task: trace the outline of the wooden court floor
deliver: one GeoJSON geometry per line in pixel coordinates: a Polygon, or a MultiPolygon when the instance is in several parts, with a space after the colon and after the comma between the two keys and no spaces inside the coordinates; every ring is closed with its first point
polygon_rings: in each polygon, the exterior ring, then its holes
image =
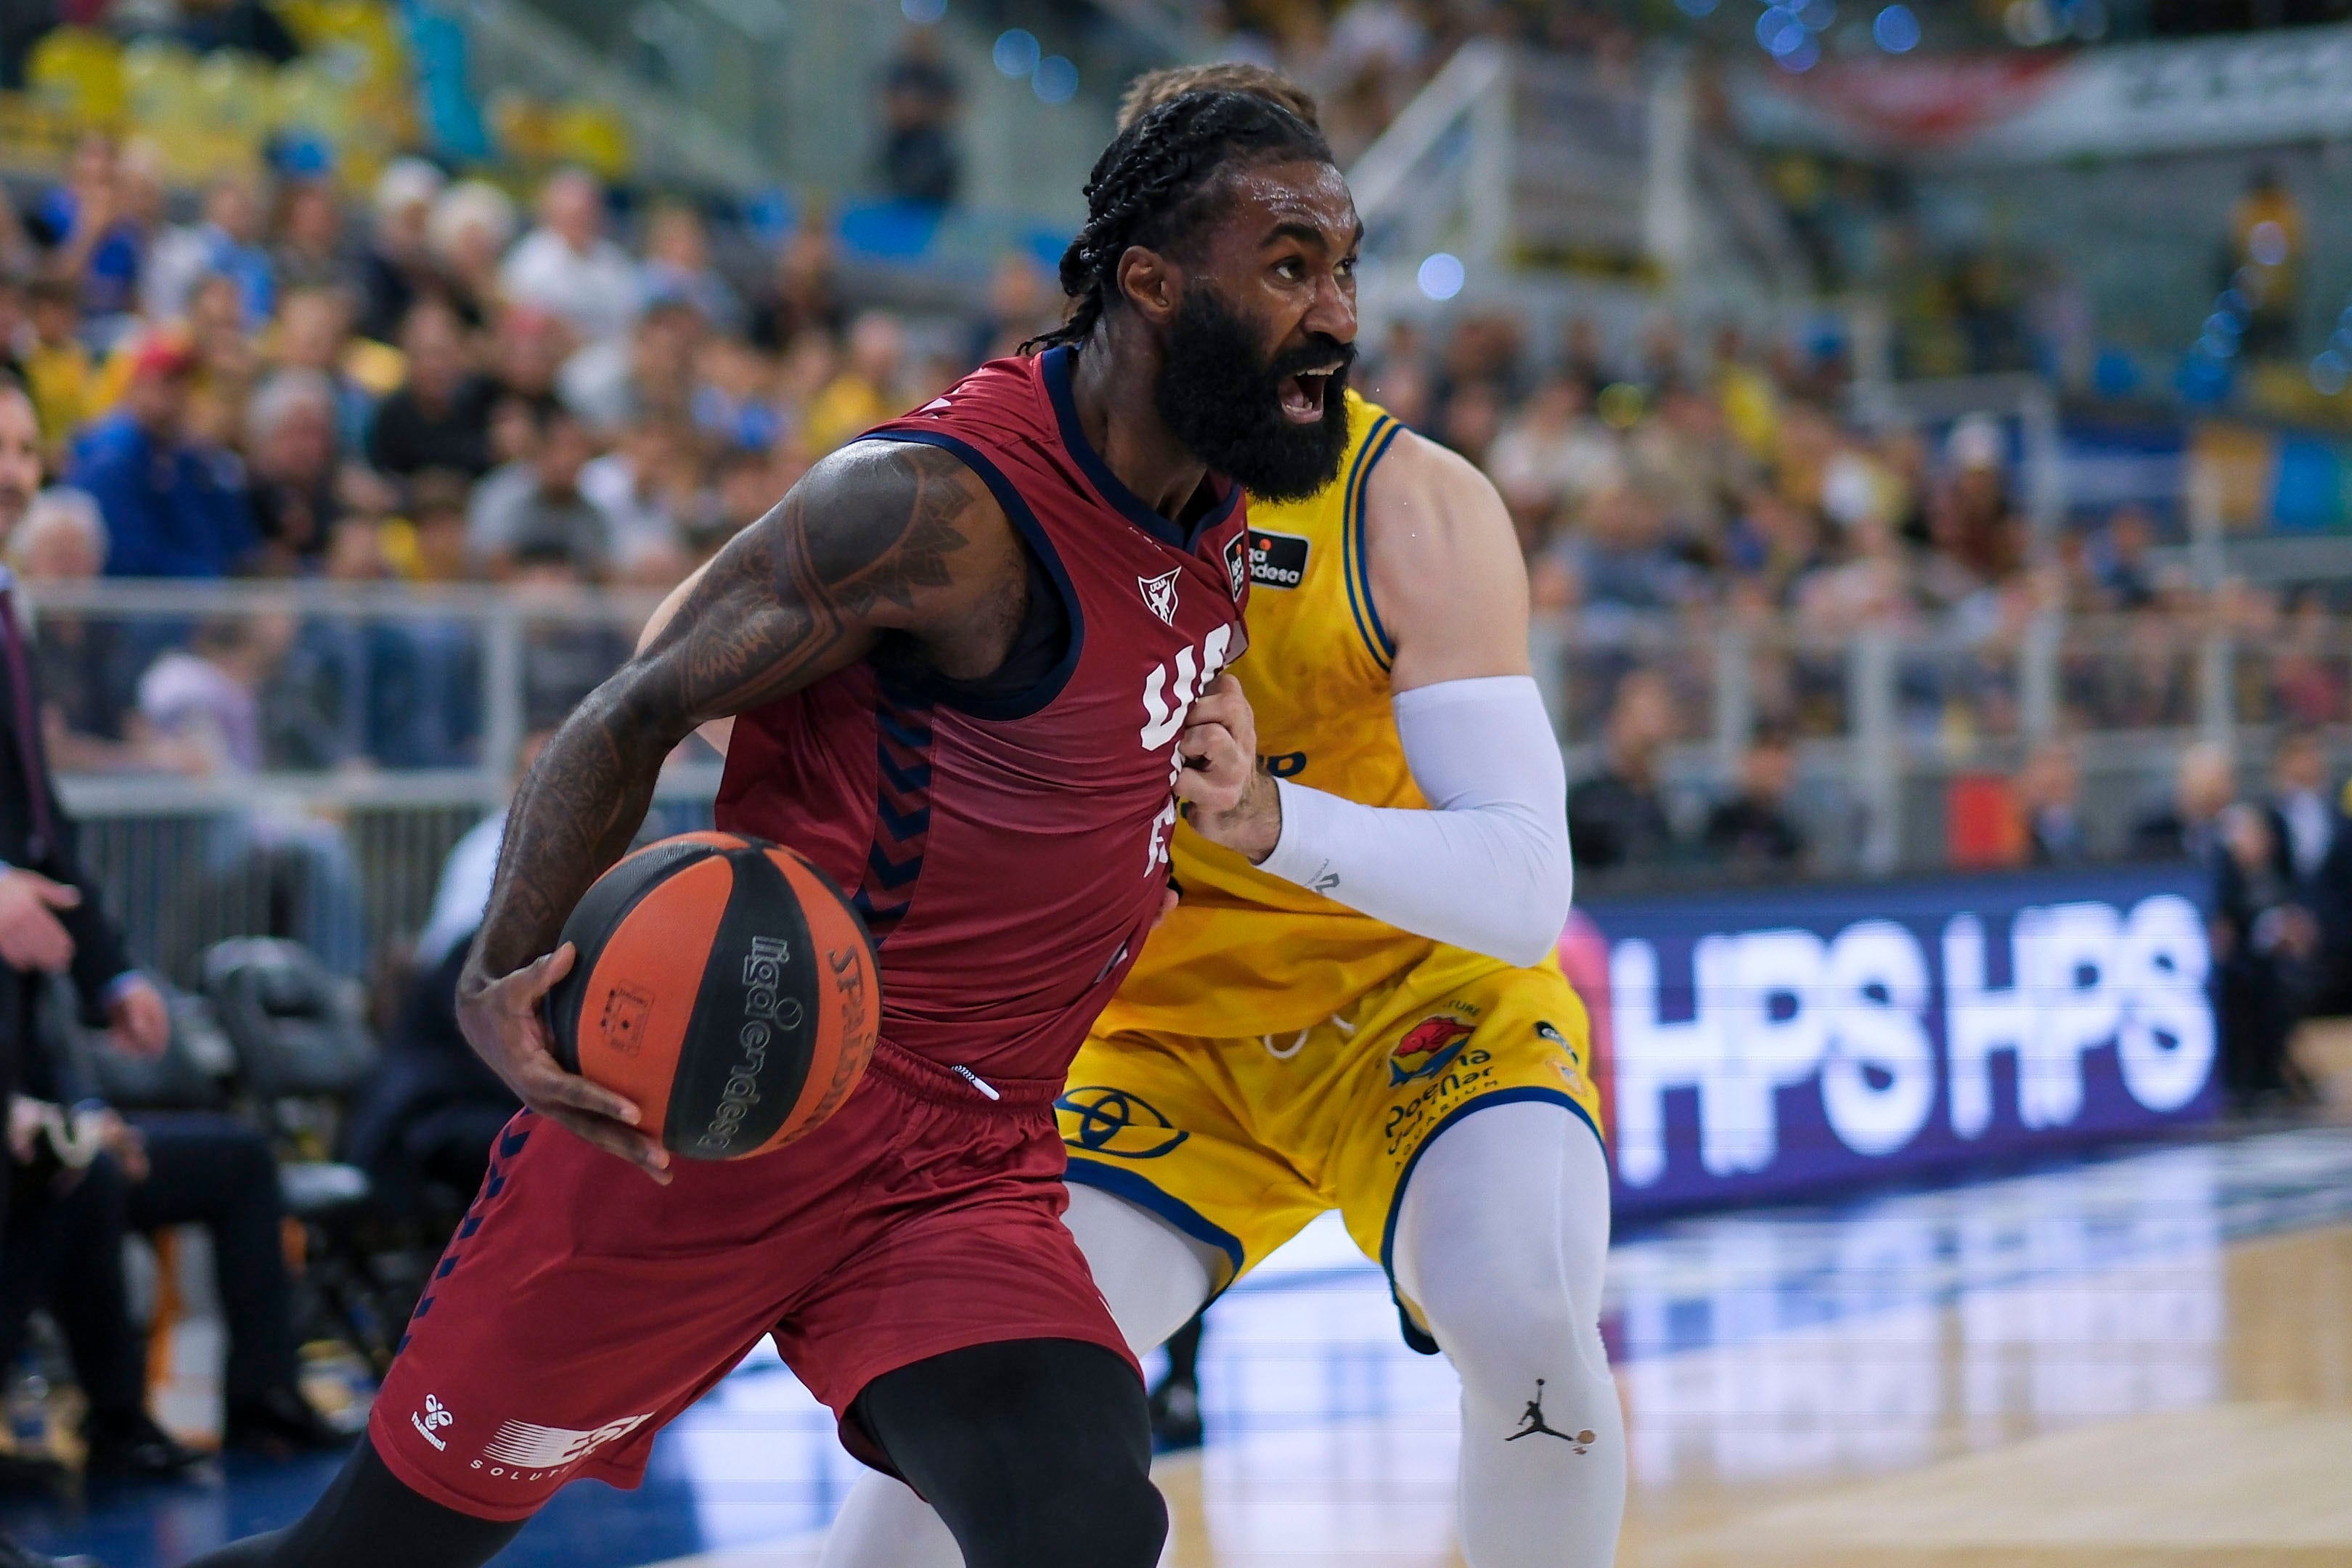
{"type": "MultiPolygon", "coordinates": [[[[2089,1568],[2352,1565],[2352,1226],[2340,1226],[2230,1247],[2215,1280],[2151,1264],[2029,1292],[2007,1303],[1951,1306],[1915,1320],[1895,1313],[1800,1339],[1690,1352],[1684,1364],[1635,1368],[1623,1377],[1634,1466],[1620,1568],[2089,1568]],[[2168,1342],[2164,1320],[2209,1314],[2219,1332],[2168,1342]]],[[[1399,1514],[1450,1514],[1444,1470],[1386,1488],[1353,1486],[1347,1459],[1327,1442],[1314,1455],[1240,1462],[1213,1451],[1161,1466],[1176,1524],[1171,1568],[1262,1568],[1307,1563],[1458,1564],[1399,1514]]]]}
{"type": "MultiPolygon", "coordinates": [[[[2352,1563],[2352,1223],[2294,1225],[2232,1239],[2263,1204],[2336,1202],[2352,1170],[2352,1139],[2337,1137],[2333,1165],[2297,1164],[2285,1199],[2265,1184],[2260,1142],[2221,1159],[2252,1167],[2217,1179],[2210,1150],[2155,1154],[2097,1172],[1938,1195],[1930,1213],[1807,1221],[1796,1240],[1743,1223],[1650,1253],[1627,1247],[1616,1327],[1633,1476],[1621,1568],[2258,1568],[2352,1563]],[[1686,1348],[1667,1348],[1695,1298],[1711,1299],[1715,1323],[1686,1348]],[[1664,1338],[1643,1344],[1643,1290],[1664,1290],[1664,1338]],[[1844,1293],[1846,1311],[1805,1307],[1805,1291],[1844,1293]]],[[[1158,1468],[1174,1521],[1167,1568],[1441,1567],[1461,1563],[1452,1544],[1456,1432],[1448,1373],[1379,1343],[1386,1304],[1373,1281],[1358,1281],[1352,1303],[1342,1280],[1238,1300],[1212,1320],[1208,1404],[1228,1407],[1227,1435],[1158,1468]]],[[[786,1544],[694,1559],[740,1568],[814,1568],[816,1536],[786,1544]]]]}
{"type": "MultiPolygon", "coordinates": [[[[2352,1568],[2352,1124],[2306,1124],[2131,1151],[1992,1180],[1805,1207],[1702,1216],[1618,1238],[1602,1321],[1626,1412],[1631,1486],[1621,1568],[2352,1568]]],[[[1210,1445],[1157,1468],[1174,1520],[1166,1568],[1444,1568],[1454,1565],[1458,1386],[1448,1364],[1402,1347],[1385,1282],[1327,1215],[1216,1303],[1202,1365],[1210,1445]]],[[[661,1436],[643,1489],[572,1487],[498,1559],[499,1568],[815,1568],[824,1527],[858,1476],[822,1409],[769,1352],[755,1357],[661,1436]]],[[[314,1468],[232,1467],[210,1480],[142,1491],[84,1511],[18,1508],[5,1522],[47,1550],[100,1552],[116,1568],[173,1568],[221,1541],[291,1521],[324,1484],[331,1458],[314,1468]]]]}

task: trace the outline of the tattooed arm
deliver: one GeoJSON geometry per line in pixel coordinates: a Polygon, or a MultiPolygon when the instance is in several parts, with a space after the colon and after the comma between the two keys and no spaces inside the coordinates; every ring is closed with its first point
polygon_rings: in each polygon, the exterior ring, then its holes
{"type": "Polygon", "coordinates": [[[470,1045],[530,1107],[666,1182],[667,1152],[635,1127],[637,1110],[622,1097],[559,1068],[537,1005],[574,961],[570,946],[555,949],[563,921],[591,883],[624,854],[646,816],[664,759],[696,726],[770,702],[862,659],[884,633],[906,634],[948,674],[987,673],[1005,658],[1025,596],[1026,569],[1012,526],[975,475],[948,454],[919,445],[866,441],[843,449],[815,466],[767,516],[737,536],[693,583],[674,614],[630,662],[590,695],[556,732],[521,783],[511,806],[488,908],[459,986],[458,1016],[470,1045]]]}

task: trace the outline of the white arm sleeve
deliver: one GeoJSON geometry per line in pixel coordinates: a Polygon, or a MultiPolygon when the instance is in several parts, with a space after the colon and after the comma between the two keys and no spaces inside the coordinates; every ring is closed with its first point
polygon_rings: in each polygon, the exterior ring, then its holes
{"type": "Polygon", "coordinates": [[[1278,781],[1283,820],[1279,841],[1262,868],[1401,929],[1524,965],[1541,961],[1561,935],[1570,903],[1572,881],[1561,756],[1534,680],[1528,676],[1451,680],[1402,693],[1393,700],[1395,721],[1412,776],[1434,810],[1375,808],[1286,781],[1278,781]]]}

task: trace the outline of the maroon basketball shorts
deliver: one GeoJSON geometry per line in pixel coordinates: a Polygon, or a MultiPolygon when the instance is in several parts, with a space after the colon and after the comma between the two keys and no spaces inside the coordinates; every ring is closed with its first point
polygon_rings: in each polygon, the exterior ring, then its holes
{"type": "Polygon", "coordinates": [[[480,1193],[440,1261],[373,1408],[369,1429],[375,1448],[399,1479],[430,1500],[482,1520],[520,1520],[578,1476],[636,1486],[657,1430],[730,1371],[763,1334],[837,1421],[852,1452],[883,1468],[887,1463],[847,1414],[856,1395],[875,1377],[927,1358],[981,1343],[1038,1338],[1081,1340],[1129,1355],[1074,1240],[1062,1224],[1064,1152],[1051,1108],[1061,1080],[992,1080],[1003,1099],[991,1103],[967,1081],[883,1042],[862,1085],[826,1124],[782,1151],[736,1163],[674,1162],[668,1188],[526,1110],[502,1133],[480,1193]]]}

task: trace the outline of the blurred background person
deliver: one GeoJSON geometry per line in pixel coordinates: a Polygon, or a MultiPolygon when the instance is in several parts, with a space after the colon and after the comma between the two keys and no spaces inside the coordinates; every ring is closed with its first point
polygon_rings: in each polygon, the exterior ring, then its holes
{"type": "Polygon", "coordinates": [[[606,197],[601,183],[585,170],[567,169],[550,177],[540,192],[538,226],[523,237],[499,268],[499,283],[505,299],[548,311],[569,323],[583,342],[597,342],[622,337],[633,324],[643,302],[636,265],[606,234],[606,197]]]}
{"type": "Polygon", "coordinates": [[[2185,749],[2177,766],[2171,802],[2143,816],[2131,827],[2130,851],[2136,858],[2205,861],[2216,848],[2216,822],[2238,793],[2234,762],[2227,746],[2206,741],[2185,749]]]}
{"type": "MultiPolygon", "coordinates": [[[[100,904],[98,886],[80,863],[76,826],[58,797],[41,737],[41,685],[12,574],[0,564],[0,1102],[7,1110],[5,1150],[0,1150],[0,1331],[54,1279],[45,1258],[81,1234],[54,1220],[48,1208],[55,1172],[36,1166],[35,1117],[18,1111],[23,1089],[37,1086],[37,1008],[46,975],[66,973],[86,1020],[105,1023],[126,1050],[151,1058],[169,1041],[169,1015],[154,985],[131,967],[120,936],[100,904]]],[[[120,1358],[93,1365],[99,1386],[85,1431],[92,1456],[135,1469],[160,1458],[169,1469],[178,1456],[145,1415],[136,1361],[120,1358]]],[[[41,484],[42,442],[36,410],[22,388],[0,384],[0,563],[41,484]]],[[[43,1568],[48,1560],[0,1533],[0,1568],[43,1568]]],[[[74,1323],[103,1328],[99,1319],[74,1317],[74,1323]]]]}
{"type": "Polygon", "coordinates": [[[2064,740],[2052,740],[2034,746],[2017,779],[2018,804],[2025,820],[2029,859],[2038,866],[2079,865],[2091,858],[2080,816],[2081,772],[2075,747],[2064,740]]]}
{"type": "Polygon", "coordinates": [[[2310,1087],[2294,1064],[2288,1049],[2310,979],[2306,967],[2318,950],[2317,924],[2281,868],[2280,849],[2268,816],[2256,805],[2237,802],[2224,810],[2216,825],[2220,847],[2211,897],[2215,1009],[2221,1041],[2221,1080],[2233,1108],[2245,1113],[2278,1101],[2308,1100],[2310,1087]]]}
{"type": "Polygon", "coordinates": [[[1578,870],[1607,871],[1662,866],[1675,850],[1675,837],[1660,783],[1662,753],[1675,733],[1671,689],[1663,673],[1638,668],[1621,679],[1609,713],[1602,769],[1572,787],[1567,798],[1571,849],[1578,870]]]}
{"type": "Polygon", "coordinates": [[[222,447],[189,430],[196,356],[185,343],[158,333],[135,351],[121,408],[91,426],[74,445],[68,479],[96,500],[108,530],[108,576],[221,577],[247,564],[258,543],[248,510],[241,468],[222,447]]]}
{"type": "Polygon", "coordinates": [[[612,562],[614,544],[607,517],[580,489],[582,473],[595,454],[595,443],[588,426],[562,405],[552,400],[537,404],[530,415],[531,456],[512,460],[487,477],[474,490],[468,511],[467,549],[476,569],[491,576],[510,576],[523,554],[559,559],[577,568],[583,583],[591,581],[612,562]]]}
{"type": "Polygon", "coordinates": [[[415,302],[402,322],[399,339],[404,357],[404,379],[375,410],[367,439],[367,457],[380,473],[406,478],[432,468],[478,478],[492,467],[488,426],[496,389],[471,363],[462,319],[445,298],[430,293],[415,302]]]}
{"type": "Polygon", "coordinates": [[[1795,754],[1789,733],[1781,728],[1760,727],[1742,756],[1738,791],[1710,809],[1701,841],[1709,858],[1736,871],[1752,875],[1792,868],[1806,857],[1807,837],[1790,815],[1789,802],[1795,781],[1795,754]]]}
{"type": "Polygon", "coordinates": [[[935,28],[917,26],[904,32],[898,52],[887,65],[882,84],[883,133],[879,159],[886,187],[899,200],[943,207],[955,202],[961,181],[961,157],[954,143],[954,126],[961,98],[956,78],[943,59],[935,28]]]}
{"type": "Polygon", "coordinates": [[[361,262],[361,302],[357,328],[363,335],[380,342],[393,342],[419,296],[440,287],[440,275],[432,252],[429,228],[436,204],[447,180],[436,165],[417,157],[393,160],[378,176],[372,195],[373,218],[361,262]]]}

